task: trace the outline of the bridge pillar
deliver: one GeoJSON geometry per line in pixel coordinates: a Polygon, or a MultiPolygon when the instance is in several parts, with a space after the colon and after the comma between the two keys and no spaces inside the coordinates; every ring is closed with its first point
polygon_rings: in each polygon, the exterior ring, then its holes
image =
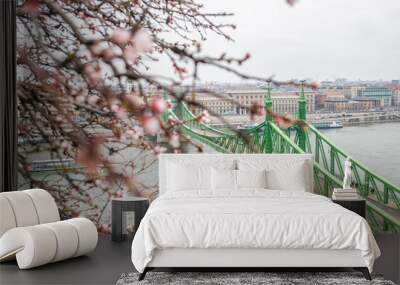
{"type": "Polygon", "coordinates": [[[177,110],[179,118],[180,118],[185,121],[186,119],[184,109],[184,103],[183,101],[179,101],[179,102],[177,106],[177,110]]]}
{"type": "MultiPolygon", "coordinates": [[[[191,100],[192,102],[196,102],[197,100],[196,92],[193,90],[192,89],[191,100]]],[[[190,105],[190,110],[194,115],[196,112],[195,113],[196,109],[195,105],[190,105]]]]}
{"type": "Polygon", "coordinates": [[[272,133],[271,129],[270,124],[272,121],[272,114],[268,111],[272,111],[272,107],[273,103],[272,104],[271,89],[271,84],[269,81],[268,86],[268,92],[265,101],[265,106],[266,114],[264,128],[264,144],[265,148],[264,149],[266,153],[273,153],[272,137],[272,133]]]}
{"type": "Polygon", "coordinates": [[[185,120],[184,115],[184,111],[183,101],[178,99],[174,97],[173,96],[172,102],[173,110],[178,117],[179,118],[182,120],[185,120]]]}
{"type": "MultiPolygon", "coordinates": [[[[162,98],[167,101],[169,99],[169,95],[168,95],[167,91],[164,90],[162,94],[162,98]]],[[[167,122],[168,120],[168,112],[165,112],[162,114],[162,118],[164,122],[167,122]]],[[[172,105],[172,102],[171,103],[172,105]]]]}
{"type": "MultiPolygon", "coordinates": [[[[301,81],[301,89],[299,97],[298,106],[298,119],[305,121],[306,121],[306,101],[304,93],[304,81],[301,81]]],[[[299,134],[298,138],[299,140],[298,144],[300,148],[304,151],[306,151],[306,131],[299,127],[298,132],[299,130],[299,134]]]]}
{"type": "Polygon", "coordinates": [[[272,101],[271,92],[271,83],[268,83],[268,92],[265,101],[266,116],[265,120],[268,121],[272,121],[272,116],[268,111],[268,110],[272,110],[272,105],[273,105],[272,101]]]}
{"type": "Polygon", "coordinates": [[[170,96],[171,100],[172,110],[175,111],[177,107],[177,101],[176,97],[172,97],[172,99],[170,96]]]}
{"type": "Polygon", "coordinates": [[[306,101],[304,91],[304,81],[301,81],[301,87],[298,104],[299,109],[298,114],[298,119],[306,121],[306,101]]]}

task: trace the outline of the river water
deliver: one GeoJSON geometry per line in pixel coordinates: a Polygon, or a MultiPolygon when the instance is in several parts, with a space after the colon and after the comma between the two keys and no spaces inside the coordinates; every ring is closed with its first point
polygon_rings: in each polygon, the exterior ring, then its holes
{"type": "Polygon", "coordinates": [[[320,130],[327,137],[336,145],[342,149],[353,158],[360,161],[373,171],[387,179],[396,185],[400,186],[400,122],[386,123],[351,126],[338,129],[320,130]]]}

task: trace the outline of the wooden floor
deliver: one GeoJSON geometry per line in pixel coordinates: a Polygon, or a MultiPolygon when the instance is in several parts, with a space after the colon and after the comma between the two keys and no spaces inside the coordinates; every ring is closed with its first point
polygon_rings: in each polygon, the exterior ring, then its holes
{"type": "MultiPolygon", "coordinates": [[[[121,274],[125,272],[133,272],[134,268],[131,262],[130,255],[131,240],[119,243],[111,242],[110,236],[100,235],[97,249],[87,256],[80,257],[28,270],[19,270],[15,262],[9,262],[0,265],[0,285],[27,284],[115,284],[121,274]]],[[[400,257],[400,236],[388,235],[377,235],[376,238],[381,249],[382,253],[382,257],[377,260],[375,264],[375,272],[383,274],[385,278],[393,281],[398,284],[400,283],[400,265],[399,261],[400,257]]]]}

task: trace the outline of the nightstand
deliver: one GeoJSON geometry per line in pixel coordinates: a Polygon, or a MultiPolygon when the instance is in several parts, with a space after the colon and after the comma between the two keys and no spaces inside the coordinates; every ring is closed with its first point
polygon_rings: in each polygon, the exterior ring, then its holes
{"type": "Polygon", "coordinates": [[[366,217],[366,203],[365,199],[361,198],[356,198],[354,199],[348,200],[332,199],[333,202],[340,205],[345,208],[352,211],[357,214],[364,218],[366,217]]]}
{"type": "Polygon", "coordinates": [[[111,237],[113,241],[124,241],[127,237],[127,231],[126,216],[125,212],[129,211],[133,211],[135,216],[135,224],[134,226],[136,231],[149,206],[149,202],[148,198],[140,197],[124,197],[120,198],[116,198],[112,199],[112,206],[111,204],[112,212],[112,230],[111,237]]]}

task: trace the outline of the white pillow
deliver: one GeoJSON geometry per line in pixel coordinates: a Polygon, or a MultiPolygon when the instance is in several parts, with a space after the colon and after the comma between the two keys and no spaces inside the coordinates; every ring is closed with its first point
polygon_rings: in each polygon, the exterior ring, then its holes
{"type": "Polygon", "coordinates": [[[307,174],[307,170],[308,164],[305,162],[301,163],[294,164],[288,169],[271,169],[267,171],[267,182],[268,189],[278,190],[297,191],[301,191],[306,192],[308,183],[307,174]]]}
{"type": "Polygon", "coordinates": [[[167,179],[168,191],[177,191],[200,190],[212,190],[212,186],[211,167],[207,167],[190,165],[184,165],[172,163],[169,163],[167,167],[168,167],[168,175],[167,179]]]}
{"type": "Polygon", "coordinates": [[[237,181],[237,185],[238,189],[243,188],[267,188],[267,172],[265,169],[261,170],[242,170],[238,169],[240,170],[236,170],[237,181]]]}
{"type": "Polygon", "coordinates": [[[212,175],[213,185],[213,189],[217,191],[220,190],[228,190],[232,191],[237,189],[236,174],[236,170],[228,169],[224,169],[214,168],[213,166],[212,170],[213,176],[212,175]]]}
{"type": "Polygon", "coordinates": [[[312,178],[309,174],[313,171],[309,169],[310,160],[289,155],[285,156],[281,156],[277,155],[276,157],[272,157],[269,159],[255,157],[253,158],[238,159],[238,168],[241,170],[255,170],[266,169],[267,173],[267,188],[273,190],[303,191],[308,191],[308,189],[312,189],[312,178]]]}

